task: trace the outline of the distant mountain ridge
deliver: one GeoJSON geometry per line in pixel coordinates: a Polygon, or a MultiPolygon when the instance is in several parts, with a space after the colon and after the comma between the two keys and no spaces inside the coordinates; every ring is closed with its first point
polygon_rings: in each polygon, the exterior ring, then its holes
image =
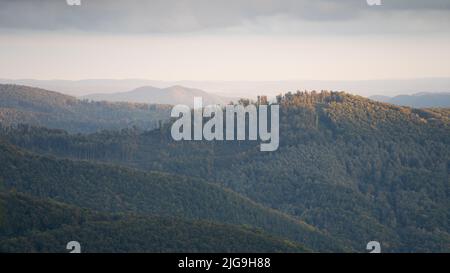
{"type": "Polygon", "coordinates": [[[158,126],[159,121],[169,119],[170,106],[166,105],[156,105],[116,102],[92,102],[85,100],[81,100],[74,97],[55,92],[33,87],[17,85],[6,85],[0,84],[0,124],[7,125],[27,124],[37,126],[62,129],[72,132],[88,133],[100,130],[115,129],[121,129],[136,126],[142,129],[152,129],[158,126]]]}
{"type": "Polygon", "coordinates": [[[380,95],[376,95],[369,97],[370,99],[402,106],[407,106],[417,108],[422,108],[445,107],[450,107],[450,93],[431,93],[424,92],[411,95],[400,95],[393,97],[386,96],[380,95]]]}
{"type": "Polygon", "coordinates": [[[200,97],[203,99],[203,103],[207,105],[214,104],[226,105],[231,101],[236,101],[238,98],[228,98],[213,94],[211,94],[199,89],[190,88],[178,85],[165,88],[161,88],[150,86],[145,86],[137,88],[127,92],[114,93],[110,94],[93,94],[85,96],[82,98],[98,101],[123,102],[159,104],[173,104],[171,105],[181,104],[192,105],[194,97],[200,97]]]}
{"type": "Polygon", "coordinates": [[[242,97],[246,98],[255,97],[258,95],[266,95],[272,98],[282,92],[301,90],[344,90],[351,93],[366,96],[370,96],[376,94],[381,94],[393,96],[404,94],[410,94],[422,92],[446,92],[450,90],[450,77],[442,78],[424,78],[402,79],[358,80],[353,81],[337,80],[276,80],[254,81],[250,80],[242,81],[209,81],[191,80],[171,81],[140,79],[93,79],[71,80],[47,80],[25,79],[0,79],[0,83],[5,84],[17,84],[37,87],[49,90],[56,90],[62,93],[77,96],[83,96],[96,93],[114,93],[127,91],[144,86],[152,86],[160,88],[177,85],[186,86],[207,91],[208,93],[219,94],[223,94],[230,97],[242,97]]]}

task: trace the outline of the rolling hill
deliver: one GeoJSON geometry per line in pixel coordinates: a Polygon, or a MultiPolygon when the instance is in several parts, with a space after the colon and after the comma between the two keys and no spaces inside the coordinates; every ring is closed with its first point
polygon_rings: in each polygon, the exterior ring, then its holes
{"type": "Polygon", "coordinates": [[[449,200],[450,112],[445,109],[414,109],[377,102],[339,92],[301,93],[290,93],[278,98],[281,106],[280,133],[280,149],[272,153],[261,153],[256,142],[174,142],[170,136],[170,124],[158,130],[146,132],[106,132],[85,136],[81,135],[73,136],[60,132],[37,128],[18,132],[13,130],[4,137],[15,144],[37,152],[72,158],[107,162],[147,170],[154,170],[207,179],[241,194],[256,202],[311,224],[353,249],[362,249],[368,241],[375,240],[382,242],[384,252],[450,252],[449,200]]]}
{"type": "Polygon", "coordinates": [[[130,214],[110,214],[96,212],[71,206],[48,199],[39,199],[19,193],[7,192],[0,191],[0,207],[2,212],[0,223],[0,252],[38,252],[67,253],[66,244],[71,241],[76,240],[81,243],[81,251],[85,253],[94,252],[118,253],[131,252],[262,252],[304,252],[309,251],[298,244],[274,237],[259,230],[236,226],[202,221],[192,221],[181,219],[156,216],[141,216],[130,214]]]}
{"type": "Polygon", "coordinates": [[[86,133],[109,129],[116,129],[129,128],[135,126],[144,129],[148,129],[157,128],[159,121],[168,120],[171,107],[164,105],[153,105],[132,103],[90,102],[86,100],[82,100],[55,92],[32,87],[16,85],[4,85],[0,84],[0,122],[5,125],[26,124],[61,129],[76,133],[86,133]]]}
{"type": "Polygon", "coordinates": [[[142,215],[173,217],[195,220],[204,220],[228,224],[247,226],[260,229],[268,233],[297,242],[314,251],[346,250],[338,242],[314,227],[287,215],[264,207],[242,196],[220,186],[198,179],[153,172],[146,172],[110,165],[37,156],[0,141],[0,181],[5,189],[27,194],[37,198],[47,199],[48,198],[75,206],[108,213],[132,213],[142,215]]]}
{"type": "Polygon", "coordinates": [[[205,141],[175,142],[170,135],[170,123],[156,130],[145,131],[137,130],[105,131],[87,135],[31,126],[1,127],[0,136],[4,141],[0,155],[2,163],[0,174],[7,189],[14,189],[39,198],[50,198],[73,205],[109,213],[135,213],[187,218],[191,220],[205,220],[234,225],[247,225],[261,229],[265,232],[297,242],[314,251],[364,251],[367,241],[377,240],[382,243],[383,252],[450,252],[449,207],[450,110],[446,109],[417,109],[378,102],[340,92],[297,92],[278,97],[280,108],[280,149],[271,153],[261,153],[257,142],[248,141],[230,142],[209,142],[205,141]]]}
{"type": "Polygon", "coordinates": [[[156,104],[170,104],[172,105],[183,104],[192,106],[194,97],[202,97],[204,105],[218,104],[225,105],[232,101],[236,101],[239,99],[233,98],[228,98],[208,93],[199,89],[188,88],[181,86],[173,86],[165,88],[160,88],[149,86],[143,86],[128,92],[105,94],[95,94],[84,96],[83,98],[89,99],[97,101],[126,102],[156,104]]]}

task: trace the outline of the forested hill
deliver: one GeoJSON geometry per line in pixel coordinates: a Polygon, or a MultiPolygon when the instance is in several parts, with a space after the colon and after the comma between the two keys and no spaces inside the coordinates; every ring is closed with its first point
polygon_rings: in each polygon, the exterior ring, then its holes
{"type": "Polygon", "coordinates": [[[17,145],[42,153],[72,158],[111,162],[146,170],[156,170],[208,179],[242,194],[254,201],[283,212],[311,224],[354,249],[363,249],[369,240],[381,241],[384,251],[450,251],[450,204],[449,200],[450,136],[449,109],[417,109],[396,106],[338,92],[289,93],[277,99],[281,109],[280,132],[280,147],[277,151],[268,153],[259,151],[258,142],[174,142],[170,136],[170,126],[148,132],[129,130],[74,136],[63,132],[29,127],[3,130],[3,137],[17,145]]]}
{"type": "Polygon", "coordinates": [[[168,105],[153,105],[134,103],[118,102],[114,103],[110,102],[93,102],[86,100],[79,100],[74,97],[69,96],[58,93],[37,88],[17,85],[8,85],[0,84],[0,123],[13,125],[22,123],[58,129],[62,129],[72,132],[88,133],[106,129],[117,129],[128,128],[136,126],[142,129],[152,129],[158,126],[159,121],[168,119],[170,108],[168,105]]]}
{"type": "MultiPolygon", "coordinates": [[[[147,216],[155,216],[174,217],[192,220],[204,220],[218,223],[245,226],[258,229],[262,231],[300,244],[313,251],[342,251],[351,249],[317,229],[291,216],[269,209],[218,185],[212,184],[197,178],[192,178],[153,172],[146,172],[104,164],[99,164],[83,161],[64,160],[35,155],[0,141],[0,183],[5,190],[12,190],[38,198],[51,199],[78,207],[109,213],[132,213],[147,216]]],[[[46,217],[46,213],[42,213],[40,217],[46,217]]],[[[160,237],[161,242],[168,239],[160,237]]],[[[204,246],[209,246],[207,240],[204,246]]]]}
{"type": "Polygon", "coordinates": [[[75,240],[81,242],[81,251],[86,253],[91,252],[198,252],[302,252],[309,251],[298,244],[284,240],[254,229],[202,221],[191,221],[172,217],[146,216],[100,213],[67,205],[50,200],[43,200],[19,193],[0,191],[0,252],[70,252],[65,248],[68,242],[75,240]]]}

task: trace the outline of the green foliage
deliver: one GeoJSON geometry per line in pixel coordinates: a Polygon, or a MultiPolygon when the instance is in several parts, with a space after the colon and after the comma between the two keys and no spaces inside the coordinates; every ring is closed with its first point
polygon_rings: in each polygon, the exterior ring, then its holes
{"type": "MultiPolygon", "coordinates": [[[[232,190],[259,204],[314,226],[313,230],[321,230],[336,239],[345,249],[365,251],[365,244],[372,240],[381,241],[384,251],[417,252],[450,252],[450,204],[449,200],[450,136],[449,109],[414,109],[375,102],[340,92],[300,93],[289,93],[277,99],[281,106],[279,151],[269,153],[259,152],[258,143],[245,141],[235,142],[174,142],[170,136],[170,124],[158,130],[143,132],[136,130],[105,131],[87,135],[71,135],[62,131],[31,127],[2,129],[3,137],[12,143],[35,152],[81,160],[91,160],[126,166],[147,171],[162,171],[186,176],[181,184],[192,186],[188,181],[202,179],[232,190]]],[[[51,166],[65,161],[45,165],[50,159],[40,158],[33,163],[28,163],[29,155],[23,153],[19,164],[12,165],[21,173],[21,184],[30,186],[47,180],[49,187],[44,190],[34,189],[33,194],[52,193],[49,197],[59,199],[60,186],[48,178],[49,169],[60,170],[51,166]],[[39,178],[28,177],[37,172],[39,178]]],[[[122,169],[103,165],[90,171],[89,163],[78,169],[73,161],[57,177],[75,177],[64,185],[83,183],[74,193],[89,186],[91,182],[79,182],[114,180],[117,174],[107,175],[122,169]],[[109,177],[103,180],[98,175],[109,177]]],[[[157,198],[154,207],[160,202],[176,212],[173,202],[180,204],[184,214],[193,216],[189,209],[196,202],[180,203],[173,199],[168,204],[157,198]]],[[[283,225],[256,225],[271,233],[292,238],[291,232],[279,233],[283,225]]],[[[93,208],[100,202],[83,193],[82,197],[63,198],[75,204],[81,198],[93,208]]],[[[305,233],[295,239],[313,250],[324,250],[322,242],[314,244],[304,241],[305,233]]],[[[123,184],[133,192],[141,192],[142,186],[131,186],[126,182],[128,174],[112,184],[123,184]]],[[[216,205],[231,204],[224,199],[213,197],[218,201],[216,205]]],[[[200,216],[200,220],[217,214],[217,210],[200,216]]],[[[19,174],[6,173],[7,167],[4,177],[8,181],[19,174]]],[[[227,207],[223,211],[238,212],[240,207],[227,207]]],[[[232,223],[244,223],[241,218],[237,217],[232,223]]],[[[105,207],[111,209],[113,203],[101,203],[105,207]]],[[[144,207],[136,207],[134,211],[140,211],[144,207]]],[[[167,178],[160,177],[154,179],[163,181],[167,178]]],[[[14,151],[14,156],[24,152],[14,151]]],[[[200,193],[194,192],[192,200],[200,193]]],[[[106,195],[99,200],[108,200],[106,195]]],[[[221,217],[212,220],[224,221],[221,217]]],[[[132,204],[143,202],[136,200],[132,204]]],[[[115,201],[122,198],[111,198],[115,201]]]]}
{"type": "Polygon", "coordinates": [[[0,227],[0,252],[68,252],[65,245],[70,241],[75,240],[80,242],[82,252],[203,252],[303,252],[308,251],[299,245],[252,229],[203,221],[191,221],[174,218],[155,216],[119,215],[99,213],[66,205],[49,200],[40,200],[23,194],[0,192],[0,203],[4,204],[7,212],[5,221],[0,227]]]}
{"type": "Polygon", "coordinates": [[[7,178],[6,188],[29,194],[41,198],[49,198],[84,208],[107,212],[119,213],[130,212],[148,215],[174,216],[190,219],[199,219],[239,225],[247,225],[262,229],[275,235],[291,239],[301,243],[312,250],[321,251],[343,250],[335,240],[306,224],[285,214],[266,208],[252,201],[221,186],[209,183],[199,179],[154,172],[144,172],[122,167],[103,164],[96,164],[85,161],[59,160],[53,158],[38,156],[23,151],[5,143],[0,143],[0,178],[7,178]]]}

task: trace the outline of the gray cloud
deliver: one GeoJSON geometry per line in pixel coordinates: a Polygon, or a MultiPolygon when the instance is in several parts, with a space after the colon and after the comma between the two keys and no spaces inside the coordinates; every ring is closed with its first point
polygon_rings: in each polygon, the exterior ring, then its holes
{"type": "Polygon", "coordinates": [[[382,7],[369,7],[365,0],[208,0],[130,0],[126,1],[114,0],[82,0],[82,6],[68,6],[65,0],[0,0],[0,29],[7,30],[81,31],[86,32],[127,33],[177,33],[201,31],[213,31],[244,28],[262,32],[266,30],[293,32],[302,32],[308,26],[316,31],[329,32],[336,32],[336,23],[341,31],[345,33],[400,31],[404,30],[411,31],[417,28],[421,31],[447,31],[449,26],[450,0],[384,0],[382,7]],[[413,19],[422,23],[409,24],[408,14],[413,19]]]}

